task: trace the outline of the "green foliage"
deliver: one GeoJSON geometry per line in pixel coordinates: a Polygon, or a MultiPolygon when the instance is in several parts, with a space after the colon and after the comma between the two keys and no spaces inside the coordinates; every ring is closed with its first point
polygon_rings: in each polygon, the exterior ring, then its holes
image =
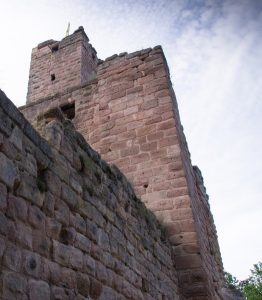
{"type": "Polygon", "coordinates": [[[224,273],[226,284],[228,288],[233,288],[231,289],[235,288],[237,289],[239,285],[239,282],[236,277],[235,277],[231,274],[227,272],[224,272],[224,273]]]}
{"type": "Polygon", "coordinates": [[[247,300],[262,300],[262,262],[258,262],[257,264],[254,264],[254,269],[250,271],[252,275],[246,280],[242,282],[241,283],[242,289],[247,300]]]}
{"type": "Polygon", "coordinates": [[[254,264],[254,269],[251,270],[251,276],[247,279],[242,281],[238,281],[234,276],[227,272],[225,272],[225,278],[228,289],[229,288],[241,290],[247,300],[262,300],[262,263],[258,262],[257,264],[254,264]]]}

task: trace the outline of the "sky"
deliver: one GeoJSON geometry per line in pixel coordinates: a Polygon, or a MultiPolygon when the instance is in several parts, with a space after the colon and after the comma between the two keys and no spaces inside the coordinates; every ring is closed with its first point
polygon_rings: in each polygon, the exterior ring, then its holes
{"type": "Polygon", "coordinates": [[[135,51],[162,44],[169,66],[172,82],[177,98],[182,122],[186,135],[193,164],[198,166],[202,171],[217,229],[224,267],[229,272],[241,280],[247,278],[253,265],[262,259],[262,130],[262,0],[142,0],[133,1],[125,0],[85,0],[63,1],[0,0],[0,87],[17,106],[25,105],[30,62],[31,49],[41,42],[50,39],[61,40],[65,35],[68,22],[71,26],[71,33],[80,26],[84,27],[92,45],[96,48],[99,58],[103,59],[117,53],[135,51]]]}

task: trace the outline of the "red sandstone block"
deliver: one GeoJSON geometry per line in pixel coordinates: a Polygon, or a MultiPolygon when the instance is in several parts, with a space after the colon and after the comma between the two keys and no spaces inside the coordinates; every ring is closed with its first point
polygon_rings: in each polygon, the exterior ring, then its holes
{"type": "Polygon", "coordinates": [[[157,130],[165,130],[170,128],[174,128],[175,126],[175,120],[173,119],[169,119],[171,120],[164,121],[158,124],[157,126],[157,130]]]}
{"type": "Polygon", "coordinates": [[[161,122],[162,119],[161,116],[153,116],[151,117],[146,119],[145,121],[145,125],[147,125],[161,122]]]}
{"type": "Polygon", "coordinates": [[[131,107],[130,107],[124,110],[124,114],[125,116],[136,113],[137,111],[138,113],[138,106],[133,106],[131,107]]]}
{"type": "Polygon", "coordinates": [[[143,99],[141,97],[137,98],[134,98],[134,97],[132,94],[133,98],[132,96],[130,100],[128,96],[127,99],[127,107],[131,107],[137,105],[139,105],[143,103],[143,99]]]}
{"type": "Polygon", "coordinates": [[[163,165],[161,166],[162,165],[155,167],[152,168],[153,174],[155,176],[163,174],[165,175],[165,180],[166,178],[166,174],[168,173],[168,169],[167,165],[163,165]]]}
{"type": "Polygon", "coordinates": [[[168,88],[161,90],[155,93],[155,96],[158,98],[165,97],[170,95],[170,92],[168,88]]]}
{"type": "Polygon", "coordinates": [[[120,152],[120,156],[123,157],[133,155],[137,155],[139,152],[139,146],[133,145],[135,146],[132,146],[126,149],[121,150],[120,152]]]}
{"type": "Polygon", "coordinates": [[[154,142],[146,143],[141,145],[140,148],[141,151],[152,151],[157,150],[157,143],[155,140],[154,142]]]}
{"type": "Polygon", "coordinates": [[[189,208],[184,208],[176,209],[170,212],[171,219],[174,221],[185,220],[192,218],[191,219],[193,218],[192,209],[188,207],[189,208]]]}
{"type": "Polygon", "coordinates": [[[171,128],[167,129],[164,131],[165,137],[170,136],[177,136],[176,140],[178,141],[178,136],[176,127],[171,128]]]}
{"type": "Polygon", "coordinates": [[[130,140],[135,138],[136,136],[136,132],[137,131],[134,130],[130,131],[124,132],[118,135],[117,138],[118,141],[130,140]]]}
{"type": "Polygon", "coordinates": [[[119,167],[126,166],[130,164],[130,158],[128,157],[124,157],[126,158],[119,158],[117,161],[117,166],[119,167]]]}
{"type": "Polygon", "coordinates": [[[167,192],[167,197],[173,197],[171,198],[179,196],[188,195],[189,191],[188,193],[188,189],[187,187],[184,187],[180,188],[173,188],[168,191],[167,192]]]}
{"type": "Polygon", "coordinates": [[[138,128],[136,131],[138,137],[150,134],[151,133],[155,133],[156,131],[156,124],[150,124],[152,125],[147,125],[142,128],[138,128]]]}
{"type": "Polygon", "coordinates": [[[117,141],[117,137],[115,136],[109,136],[104,138],[103,138],[100,140],[101,144],[105,144],[103,145],[107,144],[110,144],[117,141]]]}
{"type": "Polygon", "coordinates": [[[131,130],[138,128],[143,127],[144,123],[141,121],[134,121],[127,124],[127,129],[128,131],[131,130]]]}
{"type": "Polygon", "coordinates": [[[137,79],[137,83],[140,85],[143,85],[144,83],[152,81],[154,79],[154,75],[152,74],[151,74],[147,76],[144,76],[140,78],[137,79]]]}
{"type": "Polygon", "coordinates": [[[185,196],[179,196],[174,198],[173,201],[175,208],[179,209],[180,208],[185,208],[190,207],[191,201],[189,196],[187,195],[183,195],[185,196]]]}
{"type": "Polygon", "coordinates": [[[159,148],[165,147],[177,144],[176,136],[168,136],[170,137],[166,137],[160,140],[159,141],[159,148]]]}
{"type": "Polygon", "coordinates": [[[137,155],[135,155],[132,157],[131,158],[131,164],[136,164],[146,161],[150,160],[150,157],[148,153],[141,153],[137,155]]]}
{"type": "Polygon", "coordinates": [[[149,110],[143,111],[143,110],[136,113],[136,119],[137,121],[141,121],[145,122],[143,121],[148,118],[153,116],[153,110],[151,109],[149,110]]]}
{"type": "Polygon", "coordinates": [[[116,125],[123,125],[131,122],[136,120],[135,116],[136,115],[133,114],[117,119],[115,122],[116,125]]]}
{"type": "MultiPolygon", "coordinates": [[[[131,173],[137,171],[137,165],[129,165],[125,166],[121,166],[121,169],[125,175],[126,174],[131,173]]],[[[118,161],[117,164],[119,165],[118,161]]]]}
{"type": "Polygon", "coordinates": [[[119,141],[121,142],[116,142],[111,144],[110,149],[113,150],[117,150],[126,149],[127,147],[127,142],[125,141],[119,141]]]}
{"type": "Polygon", "coordinates": [[[141,106],[141,107],[143,110],[147,110],[151,108],[154,108],[158,106],[158,100],[156,99],[152,99],[154,100],[150,100],[146,102],[144,102],[141,106]]]}
{"type": "Polygon", "coordinates": [[[146,137],[147,136],[141,136],[143,137],[138,137],[135,139],[133,141],[134,144],[139,145],[143,144],[147,142],[146,137]]]}
{"type": "Polygon", "coordinates": [[[179,270],[190,269],[200,267],[202,266],[202,261],[200,255],[196,254],[191,254],[193,255],[189,255],[177,256],[175,259],[176,268],[179,270]]]}
{"type": "Polygon", "coordinates": [[[150,141],[159,140],[163,138],[164,134],[165,133],[161,131],[159,132],[151,133],[146,136],[148,141],[150,141]]]}
{"type": "Polygon", "coordinates": [[[103,159],[109,162],[115,161],[116,160],[120,157],[118,151],[111,151],[113,152],[108,152],[104,154],[103,159]]]}
{"type": "Polygon", "coordinates": [[[132,94],[143,91],[143,86],[141,85],[140,86],[136,86],[128,89],[126,91],[127,96],[129,94],[132,94]]]}
{"type": "Polygon", "coordinates": [[[153,189],[153,191],[155,191],[168,190],[170,187],[170,182],[165,181],[163,182],[159,182],[154,184],[153,189]]]}
{"type": "Polygon", "coordinates": [[[118,125],[120,126],[116,126],[111,129],[110,130],[110,135],[118,135],[122,133],[127,131],[127,126],[122,126],[118,125]]]}
{"type": "Polygon", "coordinates": [[[184,170],[179,170],[177,171],[167,172],[167,179],[170,180],[178,178],[185,177],[185,175],[184,170]]]}
{"type": "Polygon", "coordinates": [[[116,112],[124,110],[127,106],[126,102],[124,102],[111,106],[111,108],[112,112],[116,112]]]}
{"type": "Polygon", "coordinates": [[[115,120],[120,118],[124,116],[124,112],[122,111],[117,111],[119,112],[111,113],[110,116],[110,120],[115,120]]]}
{"type": "Polygon", "coordinates": [[[153,211],[157,211],[170,210],[174,208],[172,201],[171,201],[167,199],[160,199],[156,201],[151,201],[147,203],[147,207],[153,211]]]}

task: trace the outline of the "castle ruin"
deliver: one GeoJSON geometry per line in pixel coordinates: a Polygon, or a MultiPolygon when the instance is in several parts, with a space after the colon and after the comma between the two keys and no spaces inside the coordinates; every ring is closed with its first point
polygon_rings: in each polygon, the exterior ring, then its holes
{"type": "Polygon", "coordinates": [[[99,59],[83,28],[80,28],[60,41],[49,40],[38,45],[32,53],[26,106],[16,109],[7,97],[1,92],[0,113],[0,153],[1,159],[0,182],[0,254],[1,268],[0,297],[4,299],[90,299],[215,300],[240,299],[225,288],[223,267],[214,223],[200,170],[191,164],[190,156],[180,120],[177,103],[170,79],[167,63],[161,46],[130,53],[122,53],[108,58],[104,61],[99,59]]]}

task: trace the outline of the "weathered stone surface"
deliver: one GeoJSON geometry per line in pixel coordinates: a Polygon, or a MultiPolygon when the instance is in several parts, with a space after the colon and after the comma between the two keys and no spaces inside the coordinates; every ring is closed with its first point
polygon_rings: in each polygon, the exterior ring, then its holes
{"type": "Polygon", "coordinates": [[[38,278],[39,278],[41,274],[40,275],[42,265],[41,264],[41,257],[37,254],[33,252],[24,250],[22,253],[22,257],[23,271],[27,274],[33,277],[38,278]]]}
{"type": "Polygon", "coordinates": [[[7,244],[3,262],[3,263],[7,268],[14,271],[19,272],[21,268],[22,257],[20,248],[12,244],[7,244]]]}
{"type": "Polygon", "coordinates": [[[34,227],[43,231],[45,231],[45,218],[46,218],[44,213],[38,208],[40,207],[34,206],[29,206],[28,216],[28,220],[30,224],[34,227]]]}
{"type": "Polygon", "coordinates": [[[6,270],[3,274],[3,294],[2,294],[4,299],[18,299],[16,298],[23,299],[23,300],[28,299],[26,295],[27,286],[27,282],[26,278],[21,275],[17,273],[11,272],[6,272],[6,270]]]}
{"type": "Polygon", "coordinates": [[[16,195],[22,197],[27,200],[34,204],[35,204],[41,207],[43,205],[44,197],[44,193],[40,192],[39,187],[38,189],[36,178],[23,174],[23,180],[19,186],[16,192],[16,195]]]}
{"type": "Polygon", "coordinates": [[[8,198],[8,202],[7,215],[13,219],[15,220],[19,220],[26,221],[27,217],[28,207],[28,205],[24,199],[20,197],[16,197],[11,194],[9,194],[8,198]]]}
{"type": "Polygon", "coordinates": [[[29,281],[29,299],[31,300],[46,299],[50,299],[50,290],[49,286],[46,282],[42,281],[38,281],[31,279],[29,281]]]}
{"type": "Polygon", "coordinates": [[[0,159],[1,163],[0,174],[0,180],[10,188],[13,188],[15,182],[18,182],[20,179],[20,177],[17,169],[13,162],[9,159],[1,152],[0,153],[0,159]]]}
{"type": "Polygon", "coordinates": [[[1,211],[5,211],[5,210],[7,206],[7,189],[5,185],[1,183],[0,184],[0,209],[1,211]]]}

